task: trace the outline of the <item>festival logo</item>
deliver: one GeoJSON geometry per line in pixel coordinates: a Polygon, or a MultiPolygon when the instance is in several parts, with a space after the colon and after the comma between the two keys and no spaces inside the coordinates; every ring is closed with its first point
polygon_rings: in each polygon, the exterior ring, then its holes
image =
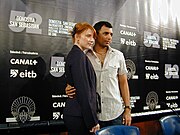
{"type": "Polygon", "coordinates": [[[42,34],[42,30],[40,29],[40,25],[42,22],[42,18],[39,14],[35,13],[32,13],[27,16],[25,16],[25,12],[19,11],[17,11],[11,10],[10,18],[9,23],[9,28],[14,32],[21,32],[25,29],[26,29],[26,33],[41,34],[42,34]]]}
{"type": "Polygon", "coordinates": [[[128,80],[132,78],[133,79],[138,78],[138,76],[135,77],[136,69],[136,67],[133,61],[129,59],[127,59],[126,61],[125,59],[127,69],[128,71],[127,75],[128,79],[128,80]]]}
{"type": "Polygon", "coordinates": [[[160,37],[157,33],[153,33],[153,34],[150,32],[144,31],[144,42],[143,42],[146,47],[159,48],[160,48],[159,41],[160,43],[160,37]]]}
{"type": "Polygon", "coordinates": [[[167,79],[172,79],[170,78],[175,79],[179,79],[179,72],[178,74],[179,70],[179,66],[175,64],[176,65],[169,64],[165,64],[165,74],[164,74],[167,79]]]}
{"type": "Polygon", "coordinates": [[[19,122],[25,123],[26,121],[30,121],[33,116],[35,112],[35,104],[33,100],[27,97],[23,97],[25,96],[21,97],[20,97],[15,100],[14,101],[12,104],[11,108],[11,112],[14,117],[18,123],[19,122]]]}
{"type": "Polygon", "coordinates": [[[51,59],[51,70],[50,71],[51,75],[53,75],[55,77],[61,77],[65,72],[65,66],[64,57],[62,57],[52,56],[51,59]]]}
{"type": "Polygon", "coordinates": [[[158,100],[158,96],[156,92],[152,91],[150,92],[149,92],[146,98],[146,103],[147,107],[149,110],[153,110],[157,108],[158,100]]]}

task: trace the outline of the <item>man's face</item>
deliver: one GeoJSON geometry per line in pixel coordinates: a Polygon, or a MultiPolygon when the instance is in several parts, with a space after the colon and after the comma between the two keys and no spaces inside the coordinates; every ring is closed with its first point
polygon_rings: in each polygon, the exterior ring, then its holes
{"type": "Polygon", "coordinates": [[[109,28],[105,26],[102,26],[101,29],[100,29],[96,39],[96,43],[103,47],[109,46],[110,45],[112,41],[112,37],[113,33],[112,28],[109,28]]]}

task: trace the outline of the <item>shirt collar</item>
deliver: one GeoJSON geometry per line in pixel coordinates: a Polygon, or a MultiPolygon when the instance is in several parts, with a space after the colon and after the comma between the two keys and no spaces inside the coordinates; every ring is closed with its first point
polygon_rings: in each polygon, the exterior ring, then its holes
{"type": "MultiPolygon", "coordinates": [[[[95,52],[93,48],[92,49],[88,49],[84,50],[85,55],[86,54],[90,53],[92,55],[97,57],[95,52]]],[[[114,51],[113,48],[109,46],[108,45],[108,49],[107,53],[112,53],[113,55],[114,51]]]]}

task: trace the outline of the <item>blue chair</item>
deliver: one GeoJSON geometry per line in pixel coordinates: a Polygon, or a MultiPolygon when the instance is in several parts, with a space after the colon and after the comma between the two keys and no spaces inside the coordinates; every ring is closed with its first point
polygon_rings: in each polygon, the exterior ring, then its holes
{"type": "Polygon", "coordinates": [[[166,116],[161,118],[160,120],[160,124],[162,128],[163,135],[180,135],[180,117],[179,117],[176,115],[169,115],[171,116],[166,116]]]}
{"type": "Polygon", "coordinates": [[[95,135],[140,135],[140,132],[138,127],[134,126],[117,125],[113,125],[115,126],[110,126],[101,128],[100,130],[96,131],[95,135]]]}

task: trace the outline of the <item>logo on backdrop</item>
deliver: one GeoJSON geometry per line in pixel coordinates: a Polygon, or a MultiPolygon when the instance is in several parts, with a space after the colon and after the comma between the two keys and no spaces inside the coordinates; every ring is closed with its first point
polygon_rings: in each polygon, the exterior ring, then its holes
{"type": "Polygon", "coordinates": [[[61,118],[62,120],[63,118],[63,114],[62,114],[59,112],[53,112],[53,120],[57,120],[61,118]]]}
{"type": "MultiPolygon", "coordinates": [[[[159,43],[160,43],[160,38],[159,34],[155,33],[151,33],[151,32],[144,31],[144,40],[143,42],[146,47],[159,48],[161,47],[159,43]]],[[[164,50],[171,49],[176,49],[177,44],[178,46],[179,40],[167,38],[166,37],[162,37],[162,43],[161,41],[162,45],[162,49],[164,50]]]]}
{"type": "Polygon", "coordinates": [[[170,78],[175,79],[179,79],[179,74],[178,71],[179,73],[179,69],[178,65],[174,64],[176,65],[169,64],[165,64],[165,74],[164,74],[167,79],[172,79],[170,78]]]}
{"type": "Polygon", "coordinates": [[[65,66],[64,57],[62,57],[52,56],[51,59],[51,66],[50,71],[51,75],[53,75],[55,77],[61,77],[65,72],[65,66]]]}
{"type": "Polygon", "coordinates": [[[136,27],[122,24],[120,24],[120,28],[121,27],[123,28],[119,31],[121,38],[120,39],[120,43],[124,45],[131,46],[136,46],[136,43],[137,45],[135,38],[136,40],[136,35],[137,35],[135,31],[136,29],[136,27]]]}
{"type": "Polygon", "coordinates": [[[159,48],[160,48],[159,41],[160,41],[160,37],[157,33],[153,33],[153,34],[150,32],[144,31],[144,44],[146,47],[159,48]]]}
{"type": "Polygon", "coordinates": [[[129,81],[129,79],[138,79],[138,77],[139,76],[135,75],[136,71],[136,67],[134,62],[132,60],[128,59],[126,61],[125,59],[127,69],[128,71],[127,76],[129,81]]]}
{"type": "Polygon", "coordinates": [[[65,102],[54,102],[53,104],[53,108],[64,108],[65,106],[65,102]]]}
{"type": "Polygon", "coordinates": [[[29,71],[27,70],[21,71],[18,69],[10,69],[10,77],[13,78],[19,77],[22,78],[36,78],[37,76],[37,72],[36,74],[33,70],[29,71]]]}
{"type": "Polygon", "coordinates": [[[146,72],[145,73],[145,79],[148,80],[159,80],[160,76],[159,78],[159,71],[158,73],[159,69],[159,61],[153,60],[145,60],[146,66],[145,64],[145,68],[144,66],[146,72]]]}
{"type": "Polygon", "coordinates": [[[10,61],[11,64],[14,65],[36,65],[38,63],[37,60],[28,59],[20,58],[21,59],[17,58],[11,58],[10,61]]]}
{"type": "Polygon", "coordinates": [[[146,97],[146,105],[148,105],[144,107],[144,110],[154,110],[161,107],[160,106],[159,104],[158,106],[158,96],[156,92],[154,91],[152,91],[148,93],[146,97]]]}
{"type": "Polygon", "coordinates": [[[25,96],[21,97],[20,97],[14,100],[13,104],[12,102],[11,110],[11,114],[13,115],[17,122],[20,122],[25,123],[26,121],[30,121],[33,116],[35,112],[35,104],[33,100],[27,97],[23,97],[25,96]]]}
{"type": "Polygon", "coordinates": [[[42,34],[42,30],[40,29],[40,25],[42,22],[42,18],[39,14],[35,13],[32,13],[27,16],[25,16],[25,12],[20,11],[16,11],[12,10],[11,11],[9,23],[9,25],[8,25],[10,29],[14,32],[21,32],[25,29],[26,29],[26,33],[41,34],[42,34]]]}

